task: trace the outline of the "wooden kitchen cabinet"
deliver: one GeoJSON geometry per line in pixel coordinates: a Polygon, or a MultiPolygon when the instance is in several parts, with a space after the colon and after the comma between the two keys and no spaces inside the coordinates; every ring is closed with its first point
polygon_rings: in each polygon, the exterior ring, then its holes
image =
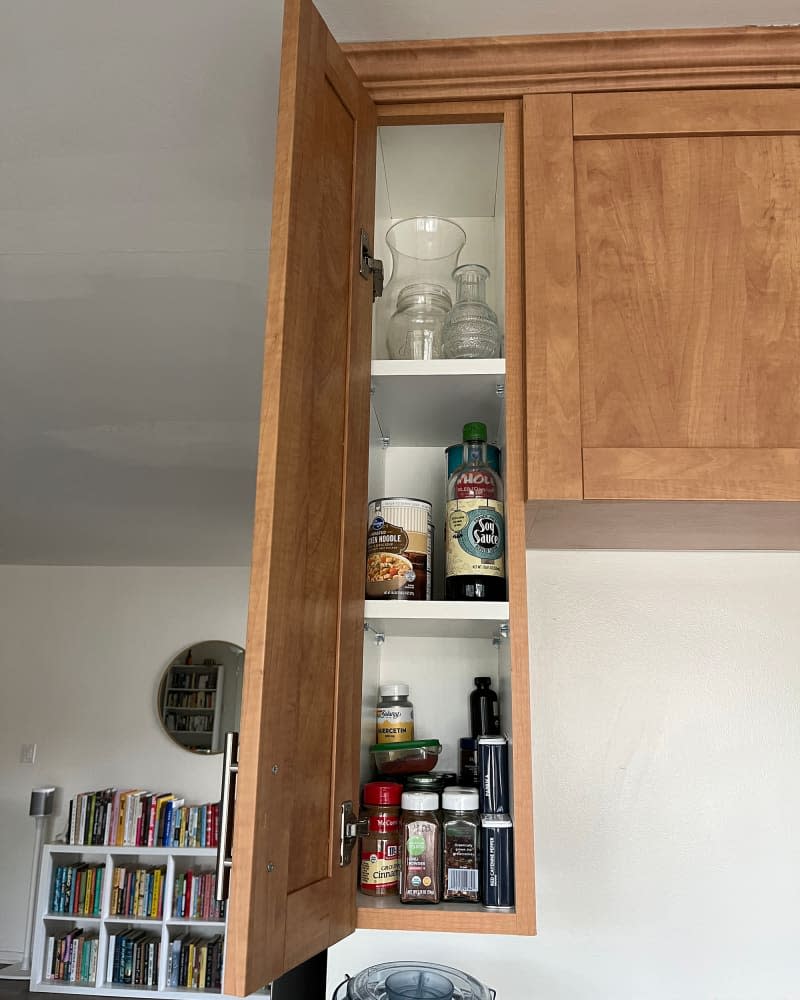
{"type": "Polygon", "coordinates": [[[702,91],[532,95],[525,98],[526,224],[528,316],[528,499],[800,501],[800,203],[795,195],[800,185],[800,90],[702,91]]]}
{"type": "MultiPolygon", "coordinates": [[[[670,499],[800,499],[798,280],[798,106],[796,93],[779,86],[799,82],[797,29],[615,34],[337,46],[310,0],[286,0],[252,572],[223,992],[244,996],[351,932],[356,927],[513,933],[535,932],[526,564],[526,509],[552,501],[607,501],[670,499]],[[420,663],[432,654],[425,642],[497,643],[497,675],[513,740],[517,912],[493,915],[468,906],[414,908],[357,901],[355,868],[339,866],[341,805],[357,802],[378,681],[375,634],[419,643],[420,663]],[[433,365],[428,373],[385,363],[372,339],[372,282],[361,274],[363,230],[374,248],[381,228],[375,206],[377,129],[428,129],[437,152],[405,214],[460,214],[425,201],[447,170],[460,181],[466,161],[436,128],[499,125],[502,227],[493,208],[469,223],[495,245],[495,281],[499,270],[506,357],[494,367],[433,365]],[[415,483],[433,482],[431,453],[458,439],[458,429],[487,385],[501,403],[496,428],[504,447],[509,601],[467,617],[434,600],[414,619],[387,602],[385,609],[365,605],[363,582],[365,511],[369,495],[415,494],[393,486],[406,459],[426,470],[415,483]],[[411,400],[387,434],[384,400],[411,400]],[[420,415],[435,411],[444,419],[420,433],[420,415]],[[388,444],[385,461],[369,459],[388,444]],[[744,85],[737,93],[707,89],[744,85]]],[[[428,692],[455,700],[466,695],[458,686],[446,695],[431,669],[428,692]]]]}
{"type": "MultiPolygon", "coordinates": [[[[472,102],[466,105],[377,110],[309,0],[286,0],[255,520],[223,993],[244,996],[360,927],[491,933],[535,932],[524,498],[524,421],[520,101],[472,102]],[[367,775],[365,746],[373,741],[377,686],[406,648],[415,667],[414,697],[439,724],[436,698],[463,705],[463,721],[438,732],[454,766],[457,738],[467,734],[467,705],[474,672],[495,675],[512,747],[517,906],[513,913],[492,913],[474,905],[402,906],[357,896],[357,863],[340,866],[341,824],[348,802],[358,811],[360,784],[367,775]],[[504,319],[506,357],[485,362],[430,362],[430,367],[383,361],[372,335],[372,277],[362,274],[362,231],[373,249],[394,212],[375,209],[377,124],[400,140],[422,137],[432,157],[414,186],[401,165],[398,188],[384,193],[404,215],[436,214],[432,190],[455,199],[444,214],[462,215],[472,243],[491,255],[504,319]],[[393,481],[403,481],[393,494],[418,495],[413,490],[446,491],[444,447],[459,441],[462,424],[482,414],[485,405],[504,450],[508,602],[478,606],[434,600],[415,609],[363,599],[368,488],[385,497],[393,481]],[[485,127],[466,146],[488,163],[487,188],[476,203],[451,159],[458,140],[440,130],[485,127]],[[463,665],[450,682],[440,671],[469,649],[466,663],[481,662],[464,686],[463,665]],[[386,643],[379,655],[373,637],[378,630],[386,643]],[[456,655],[440,655],[455,641],[456,655]]],[[[413,153],[401,161],[420,167],[413,153]]]]}

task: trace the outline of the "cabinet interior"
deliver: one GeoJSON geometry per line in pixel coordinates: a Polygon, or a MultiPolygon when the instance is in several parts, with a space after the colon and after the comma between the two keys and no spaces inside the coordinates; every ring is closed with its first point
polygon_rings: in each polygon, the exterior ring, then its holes
{"type": "MultiPolygon", "coordinates": [[[[365,619],[361,772],[363,781],[374,779],[368,748],[376,740],[374,711],[380,683],[408,682],[415,713],[415,739],[438,738],[444,747],[436,770],[458,771],[458,740],[469,733],[468,700],[475,675],[489,675],[499,696],[504,729],[511,730],[510,660],[501,634],[508,619],[508,604],[444,602],[444,517],[447,481],[445,448],[461,441],[463,423],[478,419],[486,423],[490,442],[503,446],[505,436],[503,395],[505,379],[505,359],[410,361],[387,361],[380,301],[374,311],[369,483],[369,500],[397,495],[431,501],[434,526],[432,602],[367,601],[365,619]]],[[[504,300],[504,226],[503,125],[481,124],[390,126],[379,127],[376,182],[375,254],[384,261],[386,282],[391,278],[392,258],[384,237],[392,224],[401,219],[429,214],[450,219],[461,226],[468,237],[458,263],[480,263],[490,269],[487,296],[503,330],[504,300]]],[[[377,903],[359,894],[359,907],[374,907],[377,903]]]]}

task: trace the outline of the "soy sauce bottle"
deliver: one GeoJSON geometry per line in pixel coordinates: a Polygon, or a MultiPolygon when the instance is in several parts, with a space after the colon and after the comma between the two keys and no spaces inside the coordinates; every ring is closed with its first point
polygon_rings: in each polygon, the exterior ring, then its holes
{"type": "Polygon", "coordinates": [[[502,601],[506,599],[504,506],[502,480],[487,462],[487,432],[484,423],[472,422],[463,427],[464,454],[462,463],[448,479],[446,513],[446,564],[445,597],[450,600],[479,600],[502,601]]]}

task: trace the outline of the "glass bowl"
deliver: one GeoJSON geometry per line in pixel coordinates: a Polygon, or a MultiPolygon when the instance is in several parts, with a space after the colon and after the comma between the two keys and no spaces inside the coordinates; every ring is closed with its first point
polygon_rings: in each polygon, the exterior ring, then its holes
{"type": "Polygon", "coordinates": [[[370,751],[378,771],[381,775],[404,775],[431,771],[437,763],[442,747],[437,739],[407,742],[376,744],[371,747],[370,751]]]}

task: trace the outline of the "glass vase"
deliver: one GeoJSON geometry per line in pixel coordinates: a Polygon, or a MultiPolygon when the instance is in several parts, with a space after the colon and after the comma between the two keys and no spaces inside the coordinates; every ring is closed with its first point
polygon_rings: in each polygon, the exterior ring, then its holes
{"type": "Polygon", "coordinates": [[[442,332],[443,357],[456,359],[475,358],[496,358],[501,356],[501,337],[496,314],[486,302],[486,282],[491,273],[485,266],[474,264],[466,264],[454,269],[453,276],[456,281],[456,301],[445,322],[442,332]]]}
{"type": "MultiPolygon", "coordinates": [[[[454,288],[453,273],[466,240],[466,234],[458,224],[443,218],[429,216],[410,218],[398,221],[387,231],[386,242],[392,257],[391,277],[385,286],[382,298],[378,300],[376,310],[377,344],[385,345],[391,321],[398,309],[398,300],[405,289],[421,283],[440,286],[452,299],[454,288]]],[[[386,356],[392,357],[388,350],[386,356]]]]}

